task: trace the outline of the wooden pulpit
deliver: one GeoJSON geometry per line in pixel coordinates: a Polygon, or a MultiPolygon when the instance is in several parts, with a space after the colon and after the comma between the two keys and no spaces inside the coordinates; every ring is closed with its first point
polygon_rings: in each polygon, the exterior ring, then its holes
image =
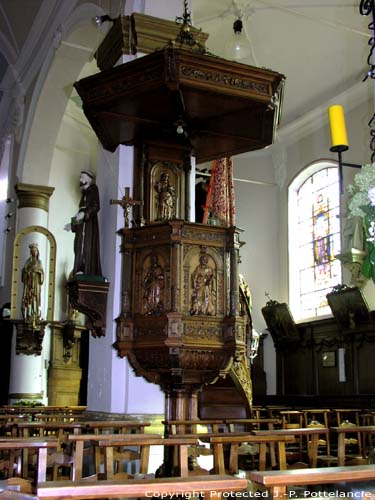
{"type": "MultiPolygon", "coordinates": [[[[114,345],[120,356],[127,356],[136,374],[160,385],[166,396],[166,418],[173,420],[197,418],[197,393],[203,386],[226,374],[236,365],[239,381],[246,361],[248,319],[241,313],[238,274],[240,231],[234,227],[213,226],[191,222],[190,214],[192,155],[198,163],[265,147],[271,144],[278,119],[284,77],[272,71],[248,66],[213,56],[203,50],[195,51],[181,42],[169,44],[161,49],[125,64],[117,66],[77,82],[75,86],[83,102],[83,110],[105,149],[113,151],[121,144],[135,146],[134,179],[131,199],[113,200],[125,209],[132,203],[132,226],[121,229],[123,262],[121,315],[117,318],[117,339],[114,345]]],[[[140,41],[142,18],[135,16],[129,26],[131,39],[140,41]]],[[[102,44],[106,54],[116,45],[113,40],[120,32],[115,26],[102,44]]],[[[181,30],[185,36],[192,32],[187,24],[189,17],[185,11],[181,30]]]]}

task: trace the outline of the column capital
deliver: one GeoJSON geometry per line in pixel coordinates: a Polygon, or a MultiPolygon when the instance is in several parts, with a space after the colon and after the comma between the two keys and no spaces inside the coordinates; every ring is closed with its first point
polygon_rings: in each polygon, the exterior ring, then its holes
{"type": "Polygon", "coordinates": [[[17,208],[36,208],[44,210],[48,213],[49,209],[49,198],[53,193],[55,188],[53,187],[37,185],[21,183],[17,183],[15,186],[15,190],[19,203],[17,208]]]}

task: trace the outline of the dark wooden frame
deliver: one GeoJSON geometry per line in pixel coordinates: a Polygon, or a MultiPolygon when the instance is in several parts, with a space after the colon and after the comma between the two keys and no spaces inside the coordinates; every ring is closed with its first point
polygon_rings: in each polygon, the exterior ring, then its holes
{"type": "Polygon", "coordinates": [[[332,311],[332,313],[340,328],[344,330],[349,329],[353,329],[361,326],[370,324],[371,320],[370,309],[361,291],[358,287],[346,287],[340,290],[330,292],[327,296],[328,303],[332,311]]]}

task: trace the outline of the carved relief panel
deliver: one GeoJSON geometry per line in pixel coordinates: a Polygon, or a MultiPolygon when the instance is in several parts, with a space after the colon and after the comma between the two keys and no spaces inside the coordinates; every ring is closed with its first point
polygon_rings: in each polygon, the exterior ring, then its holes
{"type": "Polygon", "coordinates": [[[117,321],[118,325],[116,347],[120,356],[127,356],[136,373],[143,376],[148,380],[160,384],[164,390],[179,387],[182,382],[188,387],[199,387],[204,383],[209,383],[216,377],[227,373],[237,353],[247,350],[244,341],[245,321],[239,314],[238,299],[238,274],[237,270],[239,241],[239,231],[235,229],[190,223],[180,220],[168,220],[141,227],[124,230],[124,267],[123,286],[130,298],[117,321]]]}
{"type": "Polygon", "coordinates": [[[168,263],[168,256],[163,255],[163,251],[151,249],[151,251],[143,252],[140,261],[141,266],[137,271],[137,281],[140,285],[137,290],[137,309],[142,315],[149,316],[161,316],[167,309],[169,305],[169,298],[166,292],[169,289],[170,275],[168,263]]]}
{"type": "Polygon", "coordinates": [[[193,316],[222,316],[224,313],[224,307],[223,256],[223,250],[201,246],[190,246],[189,244],[184,260],[184,312],[193,316]]]}

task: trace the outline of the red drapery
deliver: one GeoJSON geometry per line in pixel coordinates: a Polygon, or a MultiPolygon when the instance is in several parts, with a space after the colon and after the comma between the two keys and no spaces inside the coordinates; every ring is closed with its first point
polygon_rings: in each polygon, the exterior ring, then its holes
{"type": "Polygon", "coordinates": [[[233,178],[233,166],[231,158],[223,158],[218,160],[214,160],[212,165],[211,176],[207,196],[205,210],[204,223],[208,222],[208,211],[211,211],[211,216],[218,224],[226,226],[235,226],[235,198],[233,178]]]}

